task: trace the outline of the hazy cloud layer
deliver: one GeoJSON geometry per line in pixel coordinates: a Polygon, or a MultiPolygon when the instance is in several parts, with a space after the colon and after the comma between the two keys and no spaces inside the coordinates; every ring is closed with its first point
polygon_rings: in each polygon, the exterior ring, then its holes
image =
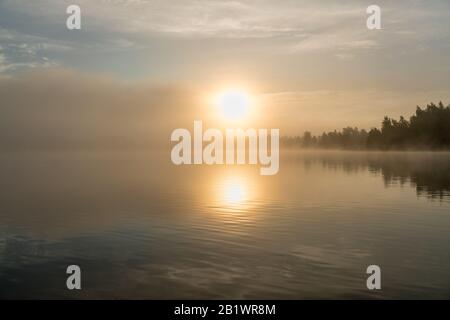
{"type": "Polygon", "coordinates": [[[186,89],[158,86],[148,82],[128,83],[105,76],[84,75],[71,71],[56,69],[44,69],[10,78],[0,79],[0,95],[2,99],[0,109],[0,144],[3,149],[66,148],[82,148],[103,147],[107,148],[140,147],[147,147],[154,144],[163,145],[170,143],[170,129],[177,123],[185,123],[179,119],[186,118],[189,113],[195,112],[195,96],[186,89]]]}
{"type": "MultiPolygon", "coordinates": [[[[39,69],[12,77],[0,78],[0,95],[2,99],[0,107],[0,148],[4,150],[52,148],[65,149],[114,148],[137,148],[162,147],[169,150],[171,130],[182,127],[192,129],[193,120],[203,120],[205,127],[216,127],[224,129],[229,125],[221,120],[219,111],[205,99],[205,94],[201,88],[184,85],[164,85],[144,80],[123,81],[111,76],[92,75],[62,69],[46,68],[39,69]]],[[[367,129],[379,125],[383,115],[399,116],[412,114],[416,105],[441,100],[450,101],[449,91],[423,91],[408,95],[393,91],[328,90],[318,91],[306,91],[255,93],[257,103],[247,127],[281,128],[281,134],[297,134],[309,129],[316,133],[346,126],[356,126],[367,129]]]]}
{"type": "MultiPolygon", "coordinates": [[[[371,1],[306,1],[302,0],[262,1],[249,0],[243,1],[191,0],[162,1],[112,0],[80,0],[76,2],[82,9],[82,32],[71,32],[65,29],[66,8],[73,1],[49,0],[34,1],[16,0],[2,0],[0,4],[0,42],[3,47],[3,54],[10,63],[26,63],[38,65],[43,57],[53,63],[74,67],[82,67],[81,61],[88,55],[93,62],[84,65],[84,69],[100,62],[102,55],[115,56],[110,58],[117,62],[115,67],[111,64],[100,66],[117,72],[124,71],[117,64],[126,62],[130,68],[124,74],[132,74],[136,63],[148,71],[152,66],[165,61],[165,53],[195,67],[198,61],[182,55],[183,49],[201,55],[204,61],[204,51],[210,52],[214,58],[215,53],[226,49],[232,62],[237,62],[240,55],[226,47],[239,45],[239,52],[250,50],[240,43],[248,43],[259,51],[262,56],[286,54],[302,57],[319,51],[346,61],[375,52],[389,56],[409,50],[440,50],[449,49],[450,31],[450,3],[445,0],[425,1],[421,0],[377,1],[382,9],[383,31],[371,32],[364,27],[367,16],[365,11],[371,1]],[[145,64],[144,57],[155,63],[145,64]],[[218,45],[214,39],[226,40],[218,45]],[[24,53],[23,46],[29,50],[24,53]]],[[[153,73],[158,76],[164,76],[165,69],[153,73]]]]}

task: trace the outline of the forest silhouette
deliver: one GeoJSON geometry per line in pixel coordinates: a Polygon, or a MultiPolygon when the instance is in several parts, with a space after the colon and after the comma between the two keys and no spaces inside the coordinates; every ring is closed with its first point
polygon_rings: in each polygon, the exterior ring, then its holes
{"type": "Polygon", "coordinates": [[[314,136],[308,131],[304,132],[303,136],[288,136],[282,137],[280,142],[282,146],[294,148],[310,148],[355,149],[395,150],[412,149],[450,150],[450,104],[445,107],[441,101],[439,104],[430,103],[424,108],[417,106],[416,112],[407,120],[402,116],[397,120],[385,116],[381,124],[381,129],[373,128],[368,131],[364,129],[360,130],[358,128],[348,127],[344,128],[340,131],[325,132],[318,136],[314,136]]]}

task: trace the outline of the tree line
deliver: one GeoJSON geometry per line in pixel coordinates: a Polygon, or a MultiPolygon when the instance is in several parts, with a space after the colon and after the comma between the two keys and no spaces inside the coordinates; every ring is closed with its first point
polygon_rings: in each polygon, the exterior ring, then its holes
{"type": "Polygon", "coordinates": [[[404,149],[450,149],[450,104],[445,107],[441,101],[438,105],[432,103],[423,108],[417,106],[416,112],[407,120],[402,116],[397,120],[385,116],[381,124],[381,129],[373,128],[368,131],[350,127],[344,128],[340,131],[325,132],[318,136],[314,136],[308,131],[304,132],[303,136],[296,136],[282,137],[280,142],[283,147],[318,148],[361,149],[377,149],[381,150],[404,149]]]}

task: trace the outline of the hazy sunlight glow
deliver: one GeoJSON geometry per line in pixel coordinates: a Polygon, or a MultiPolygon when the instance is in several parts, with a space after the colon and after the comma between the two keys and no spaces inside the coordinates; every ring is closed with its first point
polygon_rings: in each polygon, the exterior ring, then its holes
{"type": "Polygon", "coordinates": [[[221,109],[223,115],[227,118],[233,120],[239,120],[245,117],[247,113],[250,106],[250,98],[248,94],[243,91],[239,90],[228,90],[218,95],[216,102],[217,106],[221,109]]]}

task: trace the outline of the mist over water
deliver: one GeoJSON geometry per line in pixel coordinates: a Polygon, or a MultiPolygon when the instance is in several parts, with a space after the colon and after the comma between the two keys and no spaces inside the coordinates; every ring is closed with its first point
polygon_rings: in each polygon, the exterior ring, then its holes
{"type": "Polygon", "coordinates": [[[295,151],[281,153],[279,174],[272,176],[260,176],[258,166],[173,166],[167,152],[24,152],[1,152],[0,160],[0,298],[250,298],[375,298],[450,298],[450,153],[295,151]],[[372,264],[380,265],[382,272],[382,291],[373,292],[366,289],[366,267],[372,264]],[[82,268],[82,291],[66,290],[66,266],[76,264],[82,268]]]}

